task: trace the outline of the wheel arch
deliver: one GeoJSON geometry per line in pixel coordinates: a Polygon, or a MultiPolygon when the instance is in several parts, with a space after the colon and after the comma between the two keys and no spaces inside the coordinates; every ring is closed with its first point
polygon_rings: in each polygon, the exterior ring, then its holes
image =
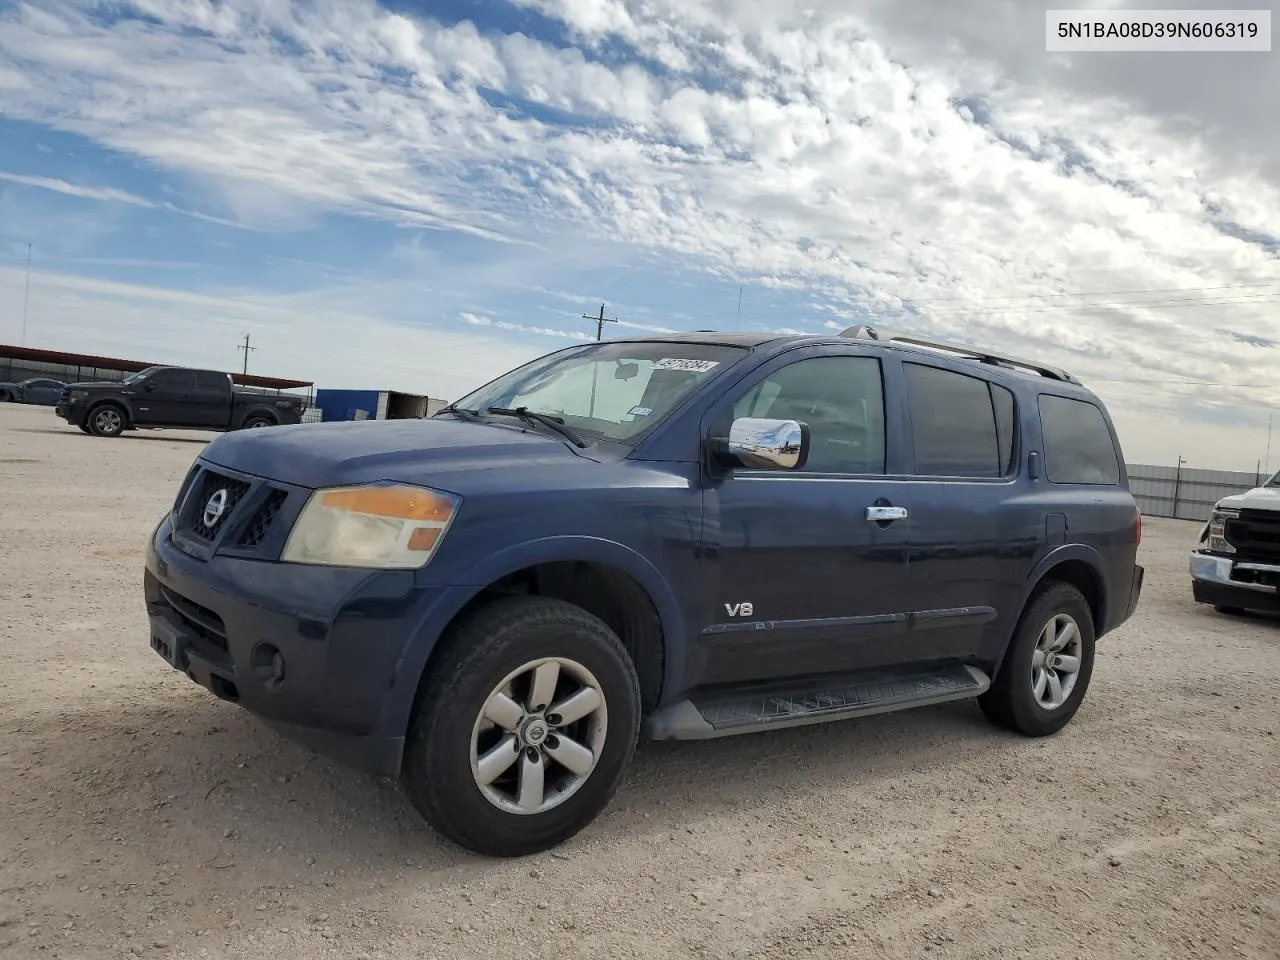
{"type": "Polygon", "coordinates": [[[134,421],[133,411],[130,404],[123,399],[116,397],[104,397],[91,400],[86,406],[84,422],[88,423],[95,411],[100,408],[106,406],[115,407],[123,414],[126,428],[134,421]]]}
{"type": "Polygon", "coordinates": [[[617,634],[633,660],[640,682],[642,711],[654,710],[667,688],[674,665],[670,655],[672,637],[679,636],[681,620],[675,594],[651,563],[633,550],[608,540],[568,536],[533,541],[490,556],[460,579],[471,585],[454,593],[447,608],[438,610],[416,631],[402,660],[403,694],[397,700],[394,727],[407,730],[414,704],[452,627],[477,608],[498,596],[523,595],[551,597],[573,603],[604,621],[617,634]]]}
{"type": "Polygon", "coordinates": [[[1029,606],[1042,587],[1051,582],[1067,583],[1079,590],[1090,607],[1095,635],[1102,636],[1107,622],[1110,598],[1107,591],[1102,558],[1094,549],[1080,544],[1071,544],[1056,549],[1046,556],[1033,568],[1020,597],[1017,617],[1011,626],[995,661],[992,677],[996,676],[1003,667],[1009,645],[1017,633],[1029,606]]]}
{"type": "Polygon", "coordinates": [[[243,428],[252,419],[259,417],[269,420],[276,425],[280,425],[282,421],[273,407],[265,405],[255,405],[246,409],[239,417],[236,424],[237,429],[243,428]]]}

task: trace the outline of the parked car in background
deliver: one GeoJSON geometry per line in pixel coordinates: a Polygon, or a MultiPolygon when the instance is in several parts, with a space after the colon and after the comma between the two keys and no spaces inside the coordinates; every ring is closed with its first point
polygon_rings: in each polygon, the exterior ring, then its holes
{"type": "Polygon", "coordinates": [[[0,383],[0,402],[13,402],[51,406],[56,404],[67,384],[58,380],[43,378],[31,378],[15,383],[0,383]]]}
{"type": "Polygon", "coordinates": [[[179,673],[292,737],[375,776],[401,776],[424,819],[453,841],[486,855],[524,855],[559,844],[591,822],[611,801],[639,739],[692,740],[758,732],[974,698],[991,722],[1034,738],[1062,731],[1089,689],[1097,641],[1130,618],[1142,592],[1141,521],[1114,429],[1102,402],[1067,372],[995,353],[855,329],[823,337],[694,332],[569,346],[514,370],[425,419],[326,423],[218,436],[201,453],[147,542],[143,589],[152,649],[179,673]]]}
{"type": "Polygon", "coordinates": [[[1261,486],[1220,500],[1202,531],[1197,545],[1190,553],[1189,562],[1193,596],[1197,602],[1211,604],[1221,613],[1239,613],[1249,610],[1280,612],[1280,472],[1261,486]]]}
{"type": "Polygon", "coordinates": [[[71,383],[64,388],[54,410],[58,416],[85,432],[99,437],[114,437],[131,428],[172,428],[225,431],[299,423],[307,402],[299,397],[269,394],[236,388],[230,373],[169,366],[153,366],[132,374],[119,381],[71,383]]]}

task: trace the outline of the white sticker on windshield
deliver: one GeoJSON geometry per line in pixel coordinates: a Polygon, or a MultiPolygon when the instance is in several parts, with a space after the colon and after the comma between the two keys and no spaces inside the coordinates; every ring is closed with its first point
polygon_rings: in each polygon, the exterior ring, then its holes
{"type": "Polygon", "coordinates": [[[652,408],[641,406],[634,406],[628,411],[628,415],[639,417],[649,416],[653,413],[652,408]]]}
{"type": "Polygon", "coordinates": [[[662,358],[653,363],[653,370],[668,369],[684,370],[699,373],[705,373],[717,366],[720,361],[682,359],[676,358],[662,358]]]}

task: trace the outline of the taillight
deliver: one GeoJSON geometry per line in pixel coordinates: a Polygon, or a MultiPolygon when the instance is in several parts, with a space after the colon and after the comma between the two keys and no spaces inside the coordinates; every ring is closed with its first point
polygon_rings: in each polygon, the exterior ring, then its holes
{"type": "Polygon", "coordinates": [[[1140,545],[1142,541],[1143,525],[1143,519],[1140,509],[1138,509],[1136,517],[1136,544],[1140,545]]]}

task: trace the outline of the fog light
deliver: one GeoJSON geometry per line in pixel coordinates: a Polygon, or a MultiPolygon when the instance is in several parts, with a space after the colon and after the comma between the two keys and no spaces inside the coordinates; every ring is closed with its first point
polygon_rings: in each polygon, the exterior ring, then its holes
{"type": "Polygon", "coordinates": [[[263,687],[269,690],[275,689],[284,681],[286,674],[286,664],[282,653],[275,645],[264,641],[255,646],[251,655],[251,666],[254,676],[263,687]]]}

